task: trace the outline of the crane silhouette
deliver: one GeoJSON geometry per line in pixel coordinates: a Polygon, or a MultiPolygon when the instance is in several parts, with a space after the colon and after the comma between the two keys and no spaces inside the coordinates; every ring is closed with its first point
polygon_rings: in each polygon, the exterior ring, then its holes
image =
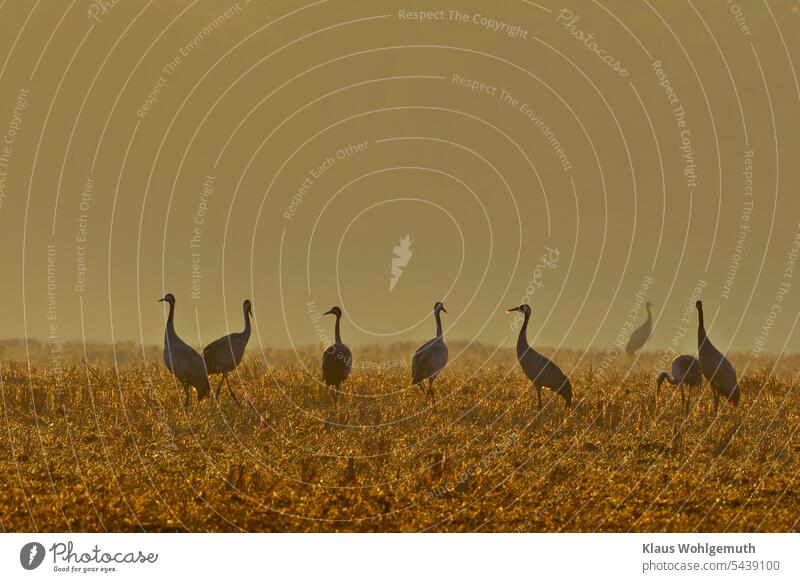
{"type": "Polygon", "coordinates": [[[548,387],[563,398],[567,409],[571,408],[572,396],[572,387],[569,379],[554,362],[536,351],[527,343],[527,328],[531,314],[531,306],[524,304],[517,307],[509,309],[507,313],[518,312],[524,313],[524,322],[520,329],[517,344],[517,354],[520,365],[526,375],[532,382],[537,394],[538,409],[542,409],[541,394],[542,387],[548,387]]]}
{"type": "Polygon", "coordinates": [[[323,380],[326,386],[334,388],[334,402],[336,401],[340,389],[340,385],[346,380],[350,373],[352,368],[352,354],[350,349],[342,342],[340,330],[340,323],[342,315],[342,310],[338,306],[334,306],[323,315],[333,315],[336,317],[335,328],[335,343],[327,348],[324,352],[322,358],[322,374],[323,380]]]}
{"type": "Polygon", "coordinates": [[[169,312],[166,326],[163,356],[166,367],[182,383],[185,394],[184,406],[188,407],[190,399],[190,386],[196,388],[199,402],[210,394],[210,384],[202,356],[179,337],[175,331],[174,323],[175,297],[169,292],[160,301],[169,303],[169,312]]]}
{"type": "Polygon", "coordinates": [[[689,403],[691,396],[691,389],[699,387],[702,382],[702,369],[699,360],[693,356],[684,354],[674,358],[671,365],[672,376],[666,372],[659,374],[657,381],[657,386],[659,390],[665,380],[671,385],[678,385],[680,388],[682,408],[685,414],[688,413],[689,403]],[[684,385],[689,389],[689,398],[685,398],[684,385]]]}
{"type": "Polygon", "coordinates": [[[242,406],[230,384],[228,374],[236,368],[242,361],[251,333],[252,302],[248,299],[243,302],[244,330],[241,332],[236,332],[217,339],[206,347],[202,352],[202,356],[205,362],[208,375],[222,374],[222,378],[216,390],[216,395],[218,399],[223,382],[227,384],[230,393],[238,406],[242,406]]]}
{"type": "Polygon", "coordinates": [[[643,324],[632,333],[626,348],[627,353],[632,356],[643,347],[649,338],[652,332],[652,322],[651,303],[647,301],[646,306],[648,314],[647,319],[644,324],[643,324]]]}
{"type": "Polygon", "coordinates": [[[720,396],[727,398],[734,406],[738,404],[740,392],[734,367],[727,358],[714,347],[707,335],[704,325],[703,307],[702,302],[698,300],[695,304],[698,312],[698,355],[703,374],[711,385],[714,402],[714,413],[716,414],[718,409],[720,396]]]}
{"type": "Polygon", "coordinates": [[[434,403],[436,402],[435,392],[433,388],[434,381],[446,364],[448,359],[448,350],[443,338],[441,318],[441,312],[447,313],[442,302],[436,302],[433,309],[436,325],[436,336],[419,347],[415,352],[412,358],[412,386],[418,385],[427,379],[428,383],[428,391],[426,399],[431,398],[434,403]]]}

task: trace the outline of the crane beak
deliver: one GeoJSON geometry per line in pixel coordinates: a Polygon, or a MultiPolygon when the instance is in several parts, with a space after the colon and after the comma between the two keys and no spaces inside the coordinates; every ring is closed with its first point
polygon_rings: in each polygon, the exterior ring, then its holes
{"type": "Polygon", "coordinates": [[[162,298],[157,301],[159,302],[163,302],[165,301],[165,297],[162,297],[162,298]]]}
{"type": "Polygon", "coordinates": [[[515,307],[507,310],[507,313],[518,312],[520,311],[520,309],[519,307],[515,307]]]}
{"type": "Polygon", "coordinates": [[[446,309],[443,306],[441,310],[441,311],[445,313],[448,313],[446,309]]]}
{"type": "Polygon", "coordinates": [[[332,310],[330,310],[324,313],[322,314],[325,315],[333,314],[332,310]]]}

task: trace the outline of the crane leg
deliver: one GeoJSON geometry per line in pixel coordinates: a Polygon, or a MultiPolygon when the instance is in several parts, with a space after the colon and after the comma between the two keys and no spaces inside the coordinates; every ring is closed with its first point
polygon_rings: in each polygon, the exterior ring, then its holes
{"type": "Polygon", "coordinates": [[[541,396],[542,387],[536,384],[534,384],[535,390],[536,388],[538,409],[540,410],[542,409],[542,405],[541,396]]]}
{"type": "Polygon", "coordinates": [[[224,374],[224,378],[228,387],[230,393],[237,405],[242,409],[242,405],[237,397],[234,392],[229,381],[227,374],[224,374]]]}
{"type": "Polygon", "coordinates": [[[687,386],[686,389],[687,396],[686,405],[686,415],[689,416],[691,412],[692,408],[692,390],[691,386],[687,386]]]}
{"type": "Polygon", "coordinates": [[[185,395],[184,406],[186,408],[188,408],[190,401],[190,391],[188,383],[184,382],[183,385],[185,395]]]}
{"type": "Polygon", "coordinates": [[[685,397],[684,386],[682,382],[680,385],[681,396],[681,400],[682,408],[684,412],[684,415],[686,415],[688,409],[686,403],[685,397]]]}
{"type": "Polygon", "coordinates": [[[426,403],[429,396],[431,398],[433,403],[435,404],[436,403],[436,399],[435,394],[433,387],[433,379],[429,377],[428,382],[429,386],[427,398],[426,396],[426,403]]]}
{"type": "Polygon", "coordinates": [[[220,381],[220,382],[217,387],[216,392],[215,398],[219,400],[219,397],[222,385],[226,378],[226,374],[223,374],[223,376],[220,381]]]}

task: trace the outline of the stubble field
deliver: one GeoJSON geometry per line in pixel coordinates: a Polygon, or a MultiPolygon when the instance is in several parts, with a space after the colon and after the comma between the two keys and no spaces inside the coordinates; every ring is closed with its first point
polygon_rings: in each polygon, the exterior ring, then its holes
{"type": "Polygon", "coordinates": [[[0,526],[6,531],[797,531],[800,517],[800,447],[796,358],[748,363],[734,355],[743,395],[738,409],[723,404],[715,417],[705,381],[687,418],[681,414],[678,390],[668,385],[656,395],[655,380],[660,354],[645,354],[635,362],[625,356],[559,351],[554,358],[571,377],[575,393],[572,411],[545,389],[543,411],[537,411],[535,394],[515,363],[513,350],[451,344],[451,362],[437,383],[437,404],[426,403],[423,390],[408,387],[411,344],[355,349],[355,369],[334,407],[331,391],[319,384],[318,349],[252,354],[232,378],[237,395],[248,404],[241,410],[223,389],[221,397],[182,408],[182,391],[155,356],[144,363],[132,355],[118,368],[101,364],[65,364],[60,378],[48,367],[3,361],[0,431],[0,526]]]}

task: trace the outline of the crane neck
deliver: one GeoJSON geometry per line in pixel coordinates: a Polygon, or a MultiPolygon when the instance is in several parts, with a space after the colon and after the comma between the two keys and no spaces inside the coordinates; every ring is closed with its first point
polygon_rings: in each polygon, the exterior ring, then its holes
{"type": "Polygon", "coordinates": [[[169,336],[175,336],[174,321],[174,310],[175,308],[174,303],[169,303],[169,311],[166,328],[166,334],[169,338],[169,336]]]}
{"type": "Polygon", "coordinates": [[[698,307],[698,346],[705,340],[707,336],[706,331],[704,325],[704,316],[702,307],[698,307]]]}
{"type": "Polygon", "coordinates": [[[443,334],[442,328],[441,315],[441,310],[436,310],[434,314],[435,315],[436,329],[436,337],[441,338],[443,334]]]}
{"type": "Polygon", "coordinates": [[[336,313],[335,334],[335,341],[337,344],[341,344],[342,342],[340,331],[340,321],[341,315],[337,314],[336,313]]]}
{"type": "Polygon", "coordinates": [[[251,331],[251,326],[250,315],[247,309],[245,307],[244,312],[244,327],[243,334],[245,338],[249,338],[251,331]]]}
{"type": "Polygon", "coordinates": [[[530,313],[524,313],[524,321],[520,329],[518,339],[517,348],[518,354],[523,353],[529,349],[529,345],[527,339],[527,329],[530,317],[530,313]]]}
{"type": "Polygon", "coordinates": [[[667,372],[662,372],[657,379],[657,383],[660,388],[661,383],[665,380],[671,385],[676,385],[680,383],[677,377],[673,377],[667,372]]]}

